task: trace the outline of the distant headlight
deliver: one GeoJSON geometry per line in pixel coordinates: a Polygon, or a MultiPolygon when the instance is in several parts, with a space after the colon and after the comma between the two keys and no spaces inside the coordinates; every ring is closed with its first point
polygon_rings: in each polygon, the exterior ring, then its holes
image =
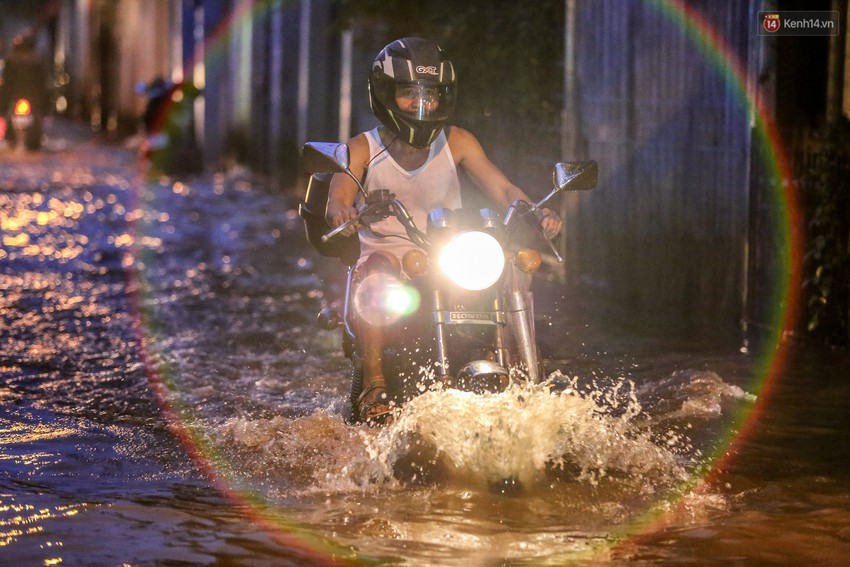
{"type": "Polygon", "coordinates": [[[500,244],[494,237],[486,233],[477,231],[466,231],[453,236],[439,254],[438,262],[441,269],[449,278],[462,288],[473,291],[483,290],[495,284],[500,277],[504,268],[504,253],[500,244]]]}

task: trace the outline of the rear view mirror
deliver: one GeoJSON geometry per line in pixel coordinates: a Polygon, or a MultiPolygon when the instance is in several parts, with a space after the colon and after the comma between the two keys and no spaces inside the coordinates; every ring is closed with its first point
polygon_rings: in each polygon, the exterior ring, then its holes
{"type": "Polygon", "coordinates": [[[560,162],[556,164],[553,173],[553,188],[550,193],[535,205],[533,209],[543,208],[556,194],[565,191],[591,190],[597,185],[598,167],[596,161],[590,160],[589,161],[573,162],[560,162]]]}
{"type": "Polygon", "coordinates": [[[365,199],[366,193],[360,180],[354,176],[349,168],[350,164],[350,152],[348,144],[323,142],[308,142],[302,147],[301,163],[304,170],[311,174],[336,173],[343,173],[352,179],[357,186],[359,192],[365,199]]]}
{"type": "Polygon", "coordinates": [[[595,188],[597,183],[598,171],[598,166],[596,161],[590,160],[591,161],[557,163],[553,175],[553,183],[555,188],[559,191],[563,191],[567,190],[571,191],[588,190],[595,188]]]}
{"type": "Polygon", "coordinates": [[[303,146],[302,153],[302,166],[309,174],[322,173],[333,173],[344,172],[348,169],[350,161],[348,145],[344,144],[321,142],[308,142],[303,146]]]}

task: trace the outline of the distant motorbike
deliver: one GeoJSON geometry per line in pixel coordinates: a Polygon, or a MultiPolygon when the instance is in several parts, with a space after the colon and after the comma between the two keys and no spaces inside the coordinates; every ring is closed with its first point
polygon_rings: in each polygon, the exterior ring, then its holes
{"type": "Polygon", "coordinates": [[[50,92],[47,79],[48,75],[44,58],[36,52],[34,35],[29,34],[16,37],[11,54],[5,62],[0,90],[0,107],[5,123],[5,139],[19,149],[37,150],[41,147],[43,136],[43,123],[48,111],[50,92]]]}
{"type": "Polygon", "coordinates": [[[529,289],[531,276],[541,265],[541,253],[533,247],[518,247],[519,235],[538,230],[537,243],[546,242],[560,262],[556,248],[542,234],[535,213],[555,196],[565,191],[592,189],[596,185],[597,165],[594,161],[555,164],[552,191],[536,205],[516,200],[503,219],[495,210],[435,209],[428,216],[428,226],[424,231],[417,227],[402,202],[395,198],[391,188],[368,192],[349,169],[349,148],[345,144],[308,143],[302,148],[302,167],[311,174],[304,202],[299,207],[309,242],[324,256],[339,258],[348,268],[343,315],[330,308],[319,313],[319,324],[326,330],[342,328],[344,353],[352,362],[351,402],[353,407],[363,388],[363,372],[353,317],[370,317],[405,333],[405,326],[417,326],[417,343],[386,347],[383,360],[388,397],[399,406],[432,387],[449,387],[478,393],[503,391],[514,379],[539,383],[545,379],[536,341],[532,295],[529,289]],[[352,286],[353,267],[359,256],[359,238],[336,236],[355,221],[367,226],[390,216],[397,218],[416,249],[407,253],[401,263],[410,281],[390,276],[352,286]],[[355,180],[364,201],[356,218],[332,230],[325,219],[330,179],[334,173],[343,173],[355,180]],[[419,312],[418,322],[409,314],[419,312]]]}
{"type": "Polygon", "coordinates": [[[33,151],[40,149],[43,135],[43,116],[33,105],[30,99],[21,97],[13,102],[9,118],[7,122],[11,127],[7,129],[7,139],[13,142],[14,146],[19,149],[25,149],[33,151]]]}

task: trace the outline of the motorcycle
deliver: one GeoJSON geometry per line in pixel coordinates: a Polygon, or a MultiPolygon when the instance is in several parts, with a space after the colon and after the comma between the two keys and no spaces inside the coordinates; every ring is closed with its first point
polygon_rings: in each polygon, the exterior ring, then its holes
{"type": "Polygon", "coordinates": [[[388,188],[367,192],[349,168],[349,147],[344,144],[309,142],[302,149],[302,166],[310,175],[306,195],[299,207],[309,243],[323,256],[337,258],[348,267],[343,313],[329,307],[318,314],[319,325],[326,330],[342,329],[343,354],[352,361],[351,404],[353,408],[363,389],[363,372],[354,317],[369,317],[372,323],[386,324],[395,332],[413,336],[412,343],[386,347],[382,361],[390,401],[399,406],[430,388],[447,387],[479,393],[504,391],[513,381],[541,382],[546,379],[535,336],[531,275],[540,268],[543,259],[536,247],[516,246],[519,236],[529,233],[529,225],[539,232],[535,244],[546,242],[557,260],[562,261],[555,246],[543,236],[535,213],[561,192],[592,189],[596,184],[598,167],[595,161],[556,163],[553,173],[553,190],[536,204],[516,200],[502,219],[494,209],[466,210],[435,209],[429,213],[425,230],[417,226],[402,202],[388,188]],[[374,281],[353,282],[354,268],[360,255],[358,236],[338,237],[341,232],[356,222],[366,226],[391,216],[397,219],[416,248],[405,254],[401,264],[410,281],[388,274],[379,274],[374,281]],[[337,172],[353,178],[364,201],[356,218],[332,229],[325,219],[330,180],[337,172]]]}
{"type": "Polygon", "coordinates": [[[36,52],[34,35],[27,34],[16,37],[12,52],[5,62],[0,89],[0,105],[5,123],[5,138],[14,148],[34,151],[41,148],[44,130],[44,119],[48,111],[50,91],[46,83],[47,69],[44,58],[36,52]]]}
{"type": "Polygon", "coordinates": [[[36,112],[31,101],[28,98],[22,97],[14,101],[12,105],[9,122],[12,128],[8,133],[9,140],[13,142],[16,148],[21,150],[25,149],[33,151],[40,149],[43,134],[42,117],[40,113],[36,112]]]}

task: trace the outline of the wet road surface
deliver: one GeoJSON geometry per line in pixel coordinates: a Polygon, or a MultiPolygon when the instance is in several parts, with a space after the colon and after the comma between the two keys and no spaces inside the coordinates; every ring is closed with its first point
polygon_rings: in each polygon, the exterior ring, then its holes
{"type": "Polygon", "coordinates": [[[334,334],[317,331],[314,314],[341,296],[341,267],[315,256],[304,243],[294,201],[241,171],[186,180],[140,176],[132,152],[94,140],[84,131],[59,122],[44,152],[20,155],[0,150],[0,405],[0,563],[27,565],[283,565],[385,563],[423,565],[608,563],[613,564],[842,564],[850,554],[847,421],[850,391],[846,353],[794,346],[790,363],[766,391],[759,388],[758,348],[741,354],[734,337],[716,341],[652,338],[616,325],[552,281],[537,286],[538,329],[552,370],[573,381],[574,389],[559,398],[525,391],[485,400],[449,393],[422,396],[395,426],[379,431],[344,423],[348,368],[334,334]],[[487,480],[508,470],[526,479],[524,492],[511,498],[490,492],[487,480]],[[442,455],[421,477],[411,473],[423,437],[442,455]]]}

